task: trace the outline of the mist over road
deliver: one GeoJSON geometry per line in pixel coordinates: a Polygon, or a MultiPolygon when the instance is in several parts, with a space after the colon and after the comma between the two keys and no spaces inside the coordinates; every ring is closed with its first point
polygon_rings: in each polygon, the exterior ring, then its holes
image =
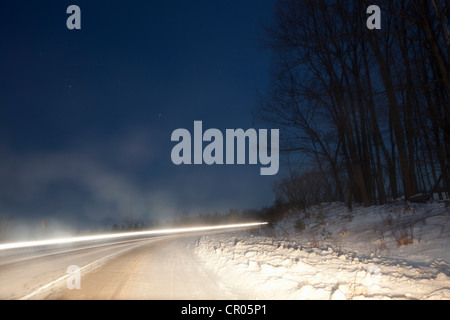
{"type": "Polygon", "coordinates": [[[58,246],[51,248],[32,248],[19,252],[0,256],[0,299],[195,299],[238,299],[243,297],[234,292],[230,292],[220,284],[216,275],[206,270],[192,249],[202,234],[222,231],[206,231],[194,233],[167,235],[140,239],[116,240],[105,242],[58,246]],[[80,289],[69,289],[67,284],[71,274],[67,272],[67,268],[72,265],[78,266],[80,270],[80,289]]]}

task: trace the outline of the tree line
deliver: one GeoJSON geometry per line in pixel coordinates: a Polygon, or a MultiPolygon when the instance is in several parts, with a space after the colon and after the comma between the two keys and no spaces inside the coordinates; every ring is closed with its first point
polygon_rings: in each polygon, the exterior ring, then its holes
{"type": "Polygon", "coordinates": [[[271,88],[261,98],[257,112],[260,119],[280,128],[280,148],[288,157],[292,174],[281,180],[276,189],[278,197],[290,202],[304,204],[330,200],[362,203],[366,206],[383,203],[401,196],[411,200],[418,194],[437,193],[440,198],[449,196],[450,184],[450,2],[446,0],[382,0],[376,1],[382,11],[382,29],[370,31],[366,26],[368,0],[278,0],[275,8],[275,23],[267,28],[267,39],[264,44],[273,52],[271,88]]]}
{"type": "Polygon", "coordinates": [[[130,215],[126,216],[122,224],[114,223],[111,228],[111,231],[116,232],[122,232],[148,230],[170,228],[178,228],[204,226],[208,226],[226,224],[246,223],[260,221],[265,219],[272,214],[273,210],[272,207],[267,207],[260,209],[245,209],[241,210],[237,209],[230,209],[225,213],[220,213],[216,212],[212,213],[200,213],[196,215],[180,214],[174,217],[165,219],[149,219],[145,222],[142,220],[136,220],[130,215]]]}

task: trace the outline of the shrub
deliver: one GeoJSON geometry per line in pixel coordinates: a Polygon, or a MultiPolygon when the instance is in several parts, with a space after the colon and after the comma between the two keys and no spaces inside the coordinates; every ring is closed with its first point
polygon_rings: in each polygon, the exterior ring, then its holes
{"type": "Polygon", "coordinates": [[[413,227],[411,226],[409,227],[404,227],[398,230],[392,232],[393,235],[397,243],[397,247],[404,246],[415,243],[414,242],[414,238],[413,227]]]}

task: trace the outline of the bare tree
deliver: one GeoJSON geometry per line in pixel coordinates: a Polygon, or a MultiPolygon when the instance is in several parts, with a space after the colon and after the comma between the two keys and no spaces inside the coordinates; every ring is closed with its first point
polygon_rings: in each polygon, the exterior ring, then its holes
{"type": "Polygon", "coordinates": [[[267,45],[274,53],[272,88],[258,109],[260,118],[282,128],[282,150],[289,153],[300,152],[310,158],[313,169],[321,174],[323,181],[333,182],[337,200],[343,201],[344,195],[367,206],[373,203],[383,203],[389,197],[396,198],[401,191],[409,199],[418,192],[432,189],[442,181],[444,189],[449,190],[450,137],[449,96],[448,78],[449,74],[449,47],[448,17],[449,5],[447,1],[432,1],[416,0],[408,2],[400,0],[379,1],[383,9],[383,29],[374,31],[365,28],[367,1],[337,0],[278,0],[275,23],[268,31],[267,45]],[[341,178],[344,171],[347,178],[341,178]]]}

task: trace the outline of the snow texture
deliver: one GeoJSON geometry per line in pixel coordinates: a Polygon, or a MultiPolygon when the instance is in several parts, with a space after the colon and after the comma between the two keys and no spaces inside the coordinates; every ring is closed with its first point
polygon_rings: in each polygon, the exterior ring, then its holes
{"type": "Polygon", "coordinates": [[[206,266],[218,275],[225,286],[252,299],[426,299],[450,299],[450,208],[447,203],[437,201],[419,204],[402,201],[381,206],[363,207],[354,207],[351,212],[341,203],[324,204],[304,211],[291,211],[280,221],[269,228],[251,231],[202,236],[196,246],[195,251],[199,258],[205,262],[206,266]]]}

